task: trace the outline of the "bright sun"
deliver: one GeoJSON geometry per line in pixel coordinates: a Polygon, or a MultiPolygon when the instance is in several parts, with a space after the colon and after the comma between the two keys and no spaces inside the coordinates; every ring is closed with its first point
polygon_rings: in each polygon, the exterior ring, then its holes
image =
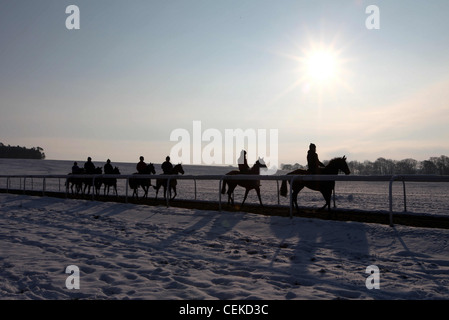
{"type": "Polygon", "coordinates": [[[300,54],[280,54],[296,61],[297,68],[295,71],[298,75],[295,81],[279,95],[282,96],[295,89],[300,88],[302,94],[306,94],[310,97],[317,97],[321,103],[326,96],[333,96],[339,93],[343,89],[349,92],[353,90],[348,81],[352,72],[348,69],[347,63],[352,60],[347,57],[344,49],[336,46],[336,41],[327,44],[320,41],[310,41],[308,46],[295,46],[300,49],[300,54]]]}
{"type": "Polygon", "coordinates": [[[305,59],[304,62],[305,70],[307,74],[307,78],[316,84],[322,84],[331,80],[335,79],[338,75],[338,61],[337,57],[333,52],[324,50],[312,51],[305,59]]]}

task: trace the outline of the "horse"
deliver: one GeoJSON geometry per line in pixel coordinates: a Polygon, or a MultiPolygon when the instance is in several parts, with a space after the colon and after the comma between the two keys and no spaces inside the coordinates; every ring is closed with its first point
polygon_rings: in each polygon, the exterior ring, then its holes
{"type": "MultiPolygon", "coordinates": [[[[234,205],[234,201],[233,194],[234,190],[238,185],[246,189],[243,201],[241,207],[245,203],[247,196],[250,190],[255,189],[261,206],[263,206],[260,193],[260,180],[225,180],[224,178],[221,193],[224,194],[226,193],[226,185],[229,186],[227,194],[228,194],[228,206],[232,201],[232,205],[234,205]]],[[[227,173],[228,176],[235,175],[249,174],[252,175],[260,175],[260,168],[265,168],[267,167],[263,159],[259,158],[248,172],[242,172],[238,170],[234,170],[227,173]]]]}
{"type": "MultiPolygon", "coordinates": [[[[156,191],[156,195],[155,199],[157,199],[158,192],[161,186],[163,186],[164,190],[164,199],[166,199],[167,195],[167,180],[169,179],[160,178],[158,180],[157,178],[156,186],[153,186],[156,191]]],[[[170,194],[172,189],[174,192],[174,196],[169,200],[172,200],[176,197],[177,193],[176,189],[177,181],[177,180],[172,178],[171,180],[170,178],[170,188],[168,188],[169,195],[170,194]]],[[[184,174],[184,170],[181,164],[177,164],[168,175],[178,175],[179,173],[184,174]]]]}
{"type": "MultiPolygon", "coordinates": [[[[86,188],[88,188],[88,190],[87,194],[90,194],[90,190],[93,185],[93,179],[91,178],[86,178],[84,179],[83,180],[84,187],[83,192],[83,194],[86,194],[86,188]]],[[[100,178],[96,178],[95,181],[94,186],[96,194],[98,195],[102,184],[102,179],[100,178]]],[[[95,175],[101,175],[102,173],[102,169],[101,167],[97,167],[93,173],[90,174],[95,175]]]]}
{"type": "MultiPolygon", "coordinates": [[[[104,185],[104,195],[106,195],[106,187],[107,189],[107,193],[109,196],[109,191],[111,186],[114,187],[115,195],[118,196],[117,187],[117,179],[115,178],[103,178],[102,181],[104,185]]],[[[115,167],[111,173],[109,174],[120,175],[120,171],[119,171],[118,167],[115,167]]],[[[105,175],[107,175],[106,173],[105,175]]]]}
{"type": "Polygon", "coordinates": [[[81,169],[79,172],[75,173],[69,173],[68,175],[72,177],[67,178],[66,181],[65,185],[68,192],[69,187],[69,185],[72,193],[73,194],[79,194],[82,190],[83,179],[73,177],[80,174],[84,174],[84,169],[81,169]],[[74,185],[75,187],[75,192],[74,189],[74,185]]]}
{"type": "MultiPolygon", "coordinates": [[[[321,192],[324,198],[326,203],[321,209],[322,210],[328,207],[328,211],[332,210],[331,209],[330,204],[332,191],[334,190],[335,186],[335,181],[302,181],[298,180],[293,182],[292,191],[292,199],[294,204],[297,211],[299,211],[297,200],[298,194],[304,187],[306,187],[312,190],[321,192]]],[[[321,169],[320,174],[325,175],[337,175],[341,169],[346,175],[350,174],[349,168],[346,162],[346,156],[339,158],[335,158],[331,160],[325,168],[321,169]]],[[[299,169],[286,174],[289,175],[312,175],[308,170],[299,169]]],[[[283,180],[280,190],[280,194],[285,197],[287,196],[287,181],[283,180]]]]}
{"type": "MultiPolygon", "coordinates": [[[[133,193],[132,197],[136,196],[137,199],[138,197],[138,188],[141,187],[144,191],[144,197],[145,199],[148,195],[148,191],[151,184],[151,179],[143,178],[139,178],[135,177],[137,178],[130,178],[129,181],[129,187],[134,190],[133,193]]],[[[141,173],[136,173],[132,174],[137,176],[140,174],[156,174],[156,172],[153,164],[151,163],[146,166],[145,170],[141,173]]]]}

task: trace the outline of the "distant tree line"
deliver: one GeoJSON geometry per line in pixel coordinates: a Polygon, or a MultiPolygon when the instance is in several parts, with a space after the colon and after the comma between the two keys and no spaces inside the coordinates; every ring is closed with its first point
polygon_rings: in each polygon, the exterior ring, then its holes
{"type": "Polygon", "coordinates": [[[44,153],[42,148],[40,147],[27,148],[18,146],[11,146],[9,145],[7,146],[0,142],[0,158],[5,158],[28,159],[45,159],[45,153],[44,153]]]}
{"type": "MultiPolygon", "coordinates": [[[[398,161],[389,159],[382,158],[382,157],[373,162],[367,160],[362,162],[356,161],[351,161],[347,163],[353,175],[380,175],[403,174],[426,174],[445,175],[449,175],[449,157],[443,155],[439,157],[432,157],[427,160],[419,161],[410,158],[398,161]]],[[[297,163],[293,165],[289,164],[282,164],[281,166],[282,170],[286,170],[307,169],[307,166],[303,166],[297,163]]],[[[323,161],[324,165],[328,163],[328,161],[323,161]]]]}

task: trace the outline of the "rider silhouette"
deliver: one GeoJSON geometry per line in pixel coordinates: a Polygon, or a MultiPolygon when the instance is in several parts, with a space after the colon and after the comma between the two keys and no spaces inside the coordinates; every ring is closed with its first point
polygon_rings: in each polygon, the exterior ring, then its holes
{"type": "Polygon", "coordinates": [[[163,174],[171,174],[172,170],[173,170],[173,166],[170,161],[170,157],[168,156],[167,155],[166,160],[161,166],[162,171],[163,169],[163,174]]]}
{"type": "Polygon", "coordinates": [[[143,174],[145,171],[147,165],[146,164],[144,161],[144,157],[142,156],[140,156],[140,161],[136,166],[136,170],[137,168],[138,173],[143,174]]]}
{"type": "Polygon", "coordinates": [[[91,160],[92,160],[91,157],[88,157],[87,162],[84,164],[84,168],[87,174],[91,174],[95,173],[95,166],[91,160]]]}
{"type": "Polygon", "coordinates": [[[238,165],[239,169],[242,173],[246,173],[250,171],[250,168],[247,162],[247,160],[246,156],[247,152],[244,150],[242,150],[240,156],[238,160],[238,165]]]}
{"type": "Polygon", "coordinates": [[[72,167],[72,174],[77,174],[81,172],[81,170],[78,165],[77,162],[74,162],[74,165],[72,167]]]}
{"type": "Polygon", "coordinates": [[[106,164],[104,166],[104,173],[107,174],[112,174],[113,172],[113,167],[112,167],[110,159],[108,159],[106,164]]]}
{"type": "Polygon", "coordinates": [[[318,155],[316,152],[316,148],[315,144],[311,143],[309,147],[309,150],[307,156],[308,167],[308,171],[312,174],[318,174],[320,173],[320,169],[321,169],[326,166],[319,160],[318,155]]]}

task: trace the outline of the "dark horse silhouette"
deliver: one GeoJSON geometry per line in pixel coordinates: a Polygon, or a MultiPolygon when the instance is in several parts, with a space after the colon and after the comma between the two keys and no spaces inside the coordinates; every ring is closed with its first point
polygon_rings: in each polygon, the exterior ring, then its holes
{"type": "MultiPolygon", "coordinates": [[[[299,211],[297,200],[298,194],[304,187],[306,187],[312,190],[321,192],[326,202],[324,206],[320,209],[324,209],[327,205],[329,211],[331,210],[330,206],[331,194],[335,187],[335,181],[300,181],[298,180],[293,182],[292,191],[292,199],[294,204],[297,211],[299,211]]],[[[346,175],[350,174],[349,168],[346,162],[346,158],[345,156],[341,158],[336,158],[332,159],[326,167],[321,170],[320,174],[325,175],[337,175],[341,169],[346,175]]],[[[312,175],[308,170],[299,169],[294,171],[287,174],[288,175],[312,175]]],[[[285,179],[282,183],[280,190],[280,194],[285,197],[287,196],[287,182],[285,179]]]]}
{"type": "MultiPolygon", "coordinates": [[[[234,203],[233,193],[238,184],[246,189],[242,205],[245,203],[247,196],[250,190],[255,189],[261,206],[263,206],[260,194],[260,180],[228,180],[224,179],[223,182],[221,193],[224,194],[226,193],[226,185],[229,186],[227,194],[228,194],[228,206],[231,202],[233,206],[234,203]]],[[[263,160],[259,158],[248,172],[242,172],[238,170],[234,170],[227,173],[228,176],[233,175],[240,175],[245,174],[256,175],[260,175],[260,168],[265,168],[267,167],[263,160]]]]}
{"type": "MultiPolygon", "coordinates": [[[[96,178],[94,183],[92,178],[87,178],[83,179],[84,188],[83,189],[83,194],[86,194],[86,187],[88,190],[87,194],[90,194],[91,187],[93,186],[93,182],[94,184],[94,188],[97,195],[98,195],[102,184],[102,178],[96,178]]],[[[101,167],[97,167],[93,173],[90,174],[95,175],[101,175],[102,173],[102,169],[101,167]]]]}
{"type": "MultiPolygon", "coordinates": [[[[118,196],[117,187],[117,179],[115,178],[104,177],[102,180],[102,181],[104,185],[104,195],[106,195],[106,187],[107,189],[107,194],[109,195],[110,188],[112,185],[113,189],[114,187],[115,195],[118,196]]],[[[116,175],[120,175],[120,171],[119,170],[116,166],[110,174],[116,175]]],[[[108,175],[106,174],[105,174],[106,176],[108,175]]]]}
{"type": "MultiPolygon", "coordinates": [[[[167,196],[167,192],[168,191],[170,195],[172,190],[173,190],[174,194],[171,198],[172,201],[176,196],[177,194],[176,188],[177,184],[177,180],[173,178],[170,179],[170,188],[167,190],[167,183],[168,179],[159,178],[158,180],[157,178],[156,186],[153,186],[156,191],[156,196],[155,198],[157,199],[158,192],[161,186],[163,186],[164,190],[164,198],[165,200],[167,196]]],[[[179,173],[184,174],[184,170],[181,164],[177,164],[168,175],[178,175],[179,173]]]]}
{"type": "Polygon", "coordinates": [[[130,188],[134,190],[133,193],[132,197],[136,196],[137,199],[138,197],[138,188],[141,187],[144,191],[144,197],[145,199],[148,195],[148,191],[151,184],[151,179],[145,178],[138,178],[137,176],[141,174],[145,174],[148,175],[152,174],[156,174],[156,172],[153,164],[151,163],[146,166],[145,170],[141,173],[135,173],[132,175],[136,175],[136,178],[130,178],[129,180],[129,184],[130,188]]]}
{"type": "Polygon", "coordinates": [[[69,187],[70,187],[72,194],[79,194],[82,190],[83,179],[79,178],[76,178],[76,175],[83,174],[85,174],[84,169],[80,169],[80,171],[76,173],[70,173],[67,175],[71,176],[67,178],[66,181],[65,185],[68,192],[69,187]],[[75,190],[74,192],[74,188],[75,186],[75,190]]]}

